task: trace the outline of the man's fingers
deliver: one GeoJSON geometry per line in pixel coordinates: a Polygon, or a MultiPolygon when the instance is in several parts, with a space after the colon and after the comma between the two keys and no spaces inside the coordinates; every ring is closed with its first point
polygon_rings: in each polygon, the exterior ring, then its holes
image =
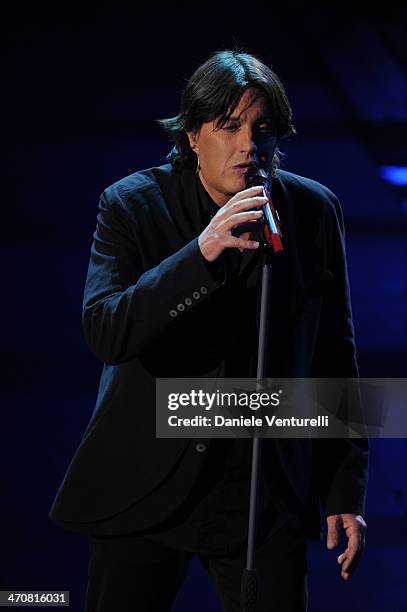
{"type": "Polygon", "coordinates": [[[268,199],[267,197],[260,195],[252,195],[252,197],[246,197],[246,198],[234,201],[230,200],[227,204],[220,208],[220,212],[218,211],[217,215],[219,215],[223,218],[227,218],[240,212],[242,212],[248,209],[257,208],[264,206],[268,199]]]}
{"type": "Polygon", "coordinates": [[[328,534],[327,541],[327,547],[330,551],[331,550],[337,546],[339,542],[339,536],[338,534],[330,533],[332,534],[328,534]]]}
{"type": "MultiPolygon", "coordinates": [[[[243,240],[249,240],[250,236],[251,233],[249,232],[244,232],[246,233],[242,233],[239,238],[241,238],[243,240]]],[[[238,247],[241,253],[245,250],[244,249],[242,246],[240,246],[238,247]]]]}
{"type": "Polygon", "coordinates": [[[347,557],[347,550],[345,550],[342,554],[338,556],[337,560],[339,564],[342,564],[347,557]]]}
{"type": "Polygon", "coordinates": [[[342,565],[341,570],[341,575],[343,579],[348,579],[353,570],[356,568],[357,563],[355,560],[356,556],[349,554],[346,550],[343,554],[338,557],[338,563],[342,565]]]}
{"type": "Polygon", "coordinates": [[[342,515],[332,515],[327,517],[327,549],[331,550],[336,547],[339,543],[340,539],[340,531],[342,524],[342,515]]]}
{"type": "Polygon", "coordinates": [[[220,223],[217,228],[219,230],[223,229],[228,230],[233,229],[242,223],[252,220],[256,221],[262,217],[262,211],[257,210],[255,211],[251,211],[236,213],[230,217],[220,223]]]}
{"type": "Polygon", "coordinates": [[[259,195],[254,197],[246,198],[235,203],[232,208],[232,213],[234,214],[238,212],[246,209],[255,207],[264,206],[264,205],[268,199],[266,196],[259,195]]]}
{"type": "Polygon", "coordinates": [[[347,548],[337,557],[337,561],[341,566],[341,575],[343,579],[347,580],[355,570],[364,553],[365,545],[365,538],[367,526],[362,516],[349,513],[350,514],[329,515],[327,518],[328,529],[327,540],[327,545],[328,549],[332,549],[338,544],[339,540],[341,527],[344,527],[348,539],[347,548]]]}
{"type": "Polygon", "coordinates": [[[259,247],[259,243],[260,242],[241,238],[243,237],[238,238],[233,236],[226,236],[222,241],[222,245],[227,248],[228,247],[235,247],[243,249],[255,249],[259,247]]]}
{"type": "Polygon", "coordinates": [[[264,186],[258,185],[243,190],[235,194],[228,202],[228,204],[234,204],[239,201],[246,198],[250,198],[254,196],[261,191],[262,191],[263,187],[264,186]]]}
{"type": "Polygon", "coordinates": [[[330,550],[334,548],[338,545],[340,536],[340,527],[339,523],[333,523],[328,526],[327,541],[327,548],[330,550]]]}
{"type": "Polygon", "coordinates": [[[341,574],[344,579],[348,579],[350,575],[354,572],[359,562],[363,555],[364,549],[364,532],[355,531],[350,535],[347,549],[338,557],[338,563],[342,565],[341,570],[341,574]]]}

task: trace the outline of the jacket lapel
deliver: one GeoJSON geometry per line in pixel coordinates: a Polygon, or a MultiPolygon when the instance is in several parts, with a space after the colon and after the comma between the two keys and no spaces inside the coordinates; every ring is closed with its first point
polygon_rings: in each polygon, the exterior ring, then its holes
{"type": "Polygon", "coordinates": [[[201,225],[201,218],[202,214],[196,182],[194,179],[194,171],[188,167],[176,169],[170,163],[153,169],[154,174],[158,182],[165,201],[165,205],[171,217],[172,223],[180,240],[180,247],[187,243],[199,235],[202,230],[201,225]]]}

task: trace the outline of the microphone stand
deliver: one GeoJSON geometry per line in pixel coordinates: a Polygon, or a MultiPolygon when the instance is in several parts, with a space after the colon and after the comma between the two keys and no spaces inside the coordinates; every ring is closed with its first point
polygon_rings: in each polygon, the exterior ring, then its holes
{"type": "MultiPolygon", "coordinates": [[[[251,474],[250,499],[248,529],[248,538],[246,567],[243,571],[241,585],[240,608],[241,612],[255,612],[257,607],[258,578],[255,566],[256,532],[257,528],[258,502],[258,494],[261,470],[261,438],[256,435],[254,427],[253,436],[252,465],[251,474]]],[[[261,245],[261,265],[262,271],[261,282],[258,348],[256,391],[261,391],[265,374],[268,329],[267,329],[269,306],[271,270],[273,251],[264,239],[261,245]]]]}
{"type": "MultiPolygon", "coordinates": [[[[261,279],[260,304],[256,391],[262,390],[266,373],[266,357],[267,353],[268,321],[272,258],[284,252],[279,217],[273,206],[271,194],[271,180],[269,174],[263,168],[255,167],[248,171],[245,179],[246,187],[259,184],[263,186],[263,193],[267,198],[266,204],[262,207],[263,217],[263,234],[261,244],[261,266],[262,272],[261,279]]],[[[258,496],[261,468],[261,439],[257,434],[257,427],[253,427],[253,441],[248,532],[247,558],[246,567],[243,571],[241,583],[240,612],[255,612],[257,607],[258,579],[255,566],[256,537],[258,509],[258,496]]]]}

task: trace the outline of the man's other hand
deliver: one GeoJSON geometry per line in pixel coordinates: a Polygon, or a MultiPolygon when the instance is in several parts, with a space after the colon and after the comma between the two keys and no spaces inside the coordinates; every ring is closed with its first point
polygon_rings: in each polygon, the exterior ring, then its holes
{"type": "Polygon", "coordinates": [[[327,549],[332,550],[339,544],[340,538],[341,526],[345,530],[348,541],[347,549],[337,558],[338,562],[341,566],[341,575],[344,580],[348,580],[355,570],[364,553],[365,543],[365,537],[367,526],[362,516],[351,513],[333,515],[326,517],[328,530],[327,535],[327,549]]]}

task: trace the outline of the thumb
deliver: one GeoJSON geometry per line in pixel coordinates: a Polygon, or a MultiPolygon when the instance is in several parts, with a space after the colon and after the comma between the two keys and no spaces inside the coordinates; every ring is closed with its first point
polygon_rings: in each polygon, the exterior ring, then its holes
{"type": "Polygon", "coordinates": [[[327,548],[330,550],[334,549],[339,543],[340,535],[339,531],[340,527],[339,521],[330,517],[327,521],[328,525],[327,540],[327,548]]]}

